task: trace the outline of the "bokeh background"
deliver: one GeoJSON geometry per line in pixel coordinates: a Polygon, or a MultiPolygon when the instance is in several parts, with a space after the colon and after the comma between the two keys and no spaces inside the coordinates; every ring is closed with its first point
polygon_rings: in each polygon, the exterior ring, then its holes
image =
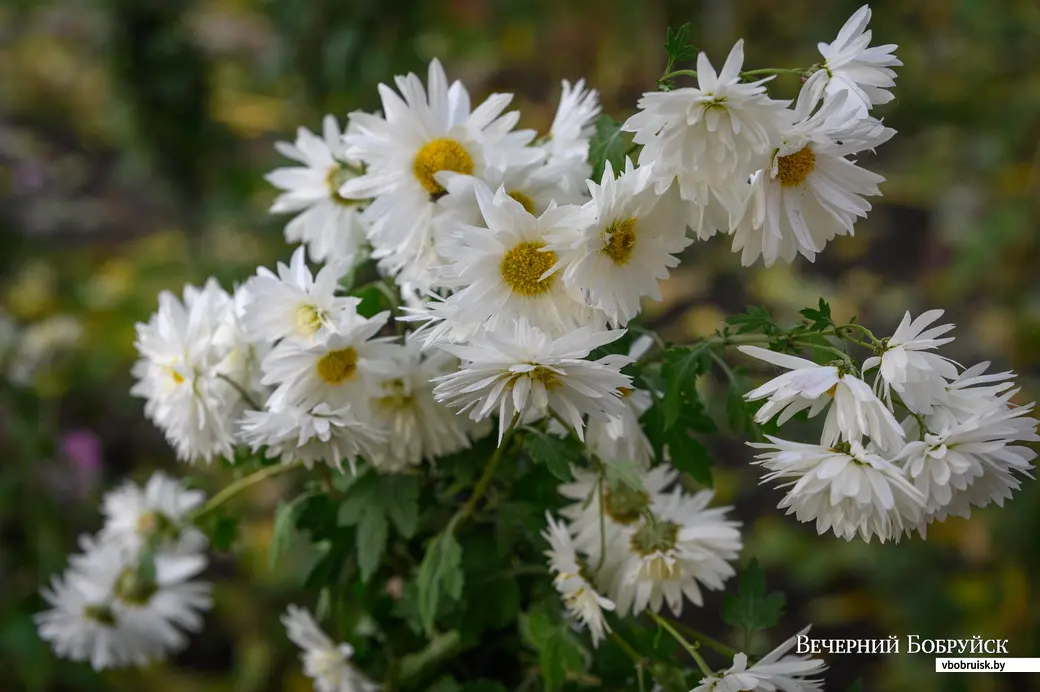
{"type": "MultiPolygon", "coordinates": [[[[0,690],[309,690],[276,619],[307,566],[292,550],[273,573],[266,564],[272,512],[284,488],[272,483],[249,498],[234,552],[216,556],[217,604],[205,631],[182,656],[164,666],[97,676],[85,666],[56,661],[36,635],[30,616],[39,608],[38,586],[63,566],[79,532],[97,530],[99,493],[125,477],[145,478],[155,467],[185,474],[129,392],[135,323],[155,309],[157,292],[216,275],[227,287],[290,252],[280,236],[284,221],[265,213],[275,194],[261,175],[281,163],[271,144],[302,125],[318,129],[321,115],[377,106],[375,84],[438,57],[476,95],[515,90],[525,125],[546,130],[555,110],[559,79],[585,76],[600,92],[607,111],[622,120],[662,71],[664,27],[691,21],[692,39],[718,61],[742,35],[751,67],[803,66],[816,62],[815,42],[830,40],[859,2],[842,0],[552,0],[58,0],[5,0],[0,6],[0,303],[23,336],[0,396],[0,690]]],[[[1040,396],[1040,5],[1034,0],[879,0],[873,3],[875,43],[897,43],[902,62],[895,100],[877,112],[900,133],[867,164],[888,178],[872,213],[853,237],[835,240],[816,262],[745,271],[722,237],[694,245],[646,320],[676,342],[711,333],[726,315],[760,303],[786,322],[823,294],[840,320],[855,314],[879,333],[888,333],[905,311],[943,307],[959,326],[951,354],[966,365],[984,359],[1020,373],[1023,403],[1040,396]]],[[[765,565],[771,587],[787,591],[789,606],[779,636],[812,622],[818,637],[971,637],[1009,639],[1012,656],[1040,656],[1040,497],[1033,481],[1007,506],[932,526],[928,537],[885,546],[825,538],[773,509],[780,494],[757,486],[740,440],[716,439],[719,493],[747,523],[747,552],[765,565]]],[[[830,656],[829,689],[842,690],[862,675],[865,690],[1040,690],[1026,676],[936,675],[931,656],[830,656]]],[[[688,622],[720,637],[717,595],[688,622]]],[[[215,488],[229,477],[226,469],[190,470],[215,488]]],[[[780,78],[775,93],[793,97],[799,84],[780,78]]]]}

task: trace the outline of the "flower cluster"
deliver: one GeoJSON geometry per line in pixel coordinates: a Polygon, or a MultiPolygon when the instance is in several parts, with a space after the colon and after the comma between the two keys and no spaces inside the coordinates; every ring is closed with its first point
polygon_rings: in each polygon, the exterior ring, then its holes
{"type": "Polygon", "coordinates": [[[206,537],[188,524],[190,515],[204,500],[202,492],[186,490],[180,483],[158,472],[143,487],[130,482],[104,496],[103,511],[107,521],[98,536],[83,536],[80,541],[82,553],[71,558],[69,570],[42,593],[51,608],[35,616],[41,637],[50,642],[58,654],[70,659],[90,662],[95,669],[149,664],[185,647],[188,641],[185,632],[202,629],[202,612],[210,608],[210,585],[194,579],[206,568],[206,537]]]}
{"type": "Polygon", "coordinates": [[[823,366],[805,359],[752,346],[739,347],[745,353],[789,371],[747,394],[749,400],[766,400],[754,418],[760,423],[776,418],[781,425],[802,410],[811,417],[827,411],[820,444],[807,444],[770,437],[768,443],[750,443],[762,451],[756,462],[768,470],[765,481],[780,480],[788,491],[779,505],[802,521],[815,521],[820,534],[832,529],[836,536],[895,539],[914,530],[925,536],[927,524],[951,514],[970,517],[970,508],[1003,503],[1020,485],[1018,475],[1029,475],[1036,452],[1018,443],[1038,441],[1037,420],[1028,416],[1034,404],[1019,406],[1010,402],[1017,390],[1011,372],[986,374],[988,362],[965,369],[934,351],[953,340],[951,324],[932,326],[944,313],[933,309],[913,320],[908,312],[891,337],[878,340],[868,333],[875,354],[858,367],[848,356],[823,366]],[[872,388],[859,374],[876,370],[872,388]]]}

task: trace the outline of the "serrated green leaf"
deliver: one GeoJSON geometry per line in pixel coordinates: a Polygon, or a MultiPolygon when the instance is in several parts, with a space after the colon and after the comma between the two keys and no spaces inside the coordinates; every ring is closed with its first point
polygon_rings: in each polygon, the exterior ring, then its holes
{"type": "Polygon", "coordinates": [[[387,512],[397,531],[405,538],[410,538],[414,535],[417,528],[419,513],[419,481],[417,477],[397,474],[385,477],[383,486],[387,512]]]}
{"type": "Polygon", "coordinates": [[[668,437],[670,460],[673,466],[680,471],[689,475],[706,487],[713,487],[713,477],[711,471],[713,461],[708,451],[700,442],[692,438],[686,431],[678,430],[668,437]]]}
{"type": "Polygon", "coordinates": [[[628,146],[627,139],[619,123],[607,114],[601,114],[595,122],[595,132],[590,140],[589,151],[589,161],[593,168],[592,179],[598,183],[602,178],[606,163],[608,160],[617,176],[624,168],[625,154],[628,146]]]}
{"type": "Polygon", "coordinates": [[[691,23],[686,23],[674,30],[670,27],[667,28],[666,41],[664,46],[667,53],[670,64],[681,62],[695,58],[698,52],[696,46],[688,43],[688,39],[691,27],[691,23]]]}
{"type": "Polygon", "coordinates": [[[727,594],[724,598],[722,612],[723,621],[732,626],[744,630],[746,640],[755,631],[772,627],[778,623],[783,612],[785,601],[784,594],[777,592],[766,594],[765,575],[755,559],[740,573],[737,594],[727,594]]]}
{"type": "Polygon", "coordinates": [[[269,568],[273,568],[276,564],[279,556],[284,552],[295,530],[297,520],[306,502],[313,494],[305,492],[288,502],[280,502],[275,512],[272,536],[269,549],[269,568]]]}
{"type": "Polygon", "coordinates": [[[535,463],[544,464],[555,477],[566,482],[572,480],[570,465],[580,460],[581,450],[567,438],[560,438],[537,429],[529,427],[524,429],[523,447],[526,452],[535,463]]]}
{"type": "Polygon", "coordinates": [[[703,410],[697,389],[697,379],[709,370],[711,362],[710,347],[707,343],[691,347],[671,347],[665,353],[662,368],[662,376],[666,383],[666,391],[661,403],[664,416],[663,423],[665,432],[675,426],[684,411],[692,416],[703,410]]]}
{"type": "Polygon", "coordinates": [[[418,577],[419,615],[424,628],[427,632],[431,631],[436,617],[438,605],[445,596],[455,600],[461,598],[464,582],[464,575],[461,567],[462,561],[462,548],[452,533],[444,532],[435,537],[430,543],[419,569],[418,577]]]}
{"type": "Polygon", "coordinates": [[[554,692],[561,689],[569,673],[581,673],[585,667],[582,652],[565,624],[553,620],[543,612],[532,612],[523,616],[521,622],[522,635],[529,645],[538,652],[539,665],[547,692],[554,692]]]}
{"type": "Polygon", "coordinates": [[[758,306],[748,306],[747,312],[730,316],[726,319],[726,323],[737,327],[737,334],[759,332],[769,335],[780,334],[783,330],[773,319],[767,310],[758,306]]]}
{"type": "Polygon", "coordinates": [[[807,308],[800,311],[800,314],[805,318],[810,321],[810,328],[815,331],[822,331],[828,329],[834,325],[831,314],[831,309],[828,303],[821,297],[817,308],[807,308]]]}
{"type": "Polygon", "coordinates": [[[367,582],[377,570],[387,544],[388,522],[385,514],[373,508],[364,512],[357,528],[357,556],[358,566],[362,580],[367,582]]]}

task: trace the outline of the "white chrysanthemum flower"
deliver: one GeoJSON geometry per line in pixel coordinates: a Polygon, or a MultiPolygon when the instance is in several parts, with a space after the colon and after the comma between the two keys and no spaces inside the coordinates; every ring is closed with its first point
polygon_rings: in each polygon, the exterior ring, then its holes
{"type": "Polygon", "coordinates": [[[610,355],[595,361],[585,360],[591,351],[620,337],[624,331],[601,331],[593,326],[580,328],[554,339],[521,317],[509,328],[487,333],[465,345],[440,345],[442,349],[462,359],[463,363],[458,371],[436,378],[435,398],[470,414],[471,419],[479,422],[497,410],[499,414],[499,441],[515,415],[521,415],[532,409],[542,416],[554,412],[572,425],[579,437],[583,436],[584,416],[603,417],[617,414],[623,410],[619,389],[631,386],[631,378],[620,373],[620,368],[630,361],[626,356],[610,355]]]}
{"type": "Polygon", "coordinates": [[[799,253],[811,261],[837,235],[853,234],[856,218],[865,216],[871,207],[864,197],[881,195],[878,185],[885,178],[860,167],[846,156],[879,146],[895,133],[874,119],[848,120],[843,111],[847,91],[827,99],[816,109],[817,103],[803,87],[794,112],[799,122],[785,130],[765,168],[754,174],[746,207],[734,226],[733,251],[741,251],[741,263],[748,267],[761,257],[767,267],[779,260],[790,263],[799,253]]]}
{"type": "Polygon", "coordinates": [[[254,341],[273,342],[282,338],[308,343],[322,340],[332,332],[344,313],[352,311],[360,302],[357,298],[336,296],[339,282],[348,267],[339,263],[328,264],[314,276],[308,267],[303,247],[294,252],[288,266],[279,261],[276,274],[263,267],[242,288],[241,320],[248,334],[254,341]]]}
{"type": "Polygon", "coordinates": [[[741,184],[755,171],[767,166],[770,153],[780,144],[780,133],[789,126],[791,119],[786,102],[769,98],[763,85],[768,79],[747,83],[739,78],[744,56],[742,39],[732,49],[720,73],[716,72],[703,52],[697,58],[698,86],[644,94],[638,104],[640,111],[628,119],[622,129],[635,133],[634,142],[643,146],[639,159],[639,165],[653,164],[655,176],[663,189],[677,177],[682,198],[691,202],[694,211],[688,219],[690,226],[704,239],[719,229],[719,215],[715,212],[714,221],[700,217],[706,208],[719,204],[731,216],[739,212],[743,204],[741,184]]]}
{"type": "Polygon", "coordinates": [[[210,608],[209,584],[189,580],[203,570],[207,561],[202,555],[158,553],[154,559],[154,582],[140,576],[136,563],[117,543],[97,544],[88,539],[82,541],[86,553],[70,559],[71,567],[63,578],[54,578],[51,588],[41,593],[51,608],[35,616],[40,636],[50,642],[58,656],[77,661],[89,661],[96,670],[133,665],[145,665],[183,648],[188,643],[184,631],[197,631],[203,626],[200,611],[210,608]]]}
{"type": "Polygon", "coordinates": [[[604,312],[614,326],[625,326],[640,311],[640,299],[647,296],[660,301],[659,282],[667,278],[670,269],[680,264],[677,255],[692,241],[687,238],[683,207],[677,191],[658,195],[653,186],[651,166],[633,167],[631,160],[627,160],[625,171],[616,178],[610,163],[606,164],[601,184],[589,183],[592,200],[584,206],[590,222],[577,236],[571,228],[557,235],[550,235],[549,249],[565,259],[564,281],[571,289],[582,292],[588,303],[604,312]]]}
{"type": "Polygon", "coordinates": [[[649,608],[658,613],[666,603],[677,618],[682,613],[684,597],[697,606],[703,605],[702,587],[715,591],[722,590],[727,579],[735,575],[736,571],[730,563],[736,560],[742,547],[739,522],[726,519],[726,513],[733,507],[706,507],[715,494],[711,491],[701,491],[690,497],[677,487],[670,492],[655,496],[651,509],[654,519],[650,520],[644,515],[624,530],[627,540],[623,559],[612,571],[613,575],[609,596],[616,602],[618,615],[637,614],[649,608]]]}
{"type": "Polygon", "coordinates": [[[763,481],[781,480],[788,491],[778,507],[787,509],[803,522],[815,521],[819,535],[831,529],[835,535],[850,540],[858,533],[867,543],[875,535],[883,542],[890,539],[899,539],[906,528],[915,526],[923,514],[925,499],[921,492],[908,480],[902,470],[875,453],[869,452],[857,441],[833,447],[829,446],[792,442],[768,436],[769,443],[748,443],[754,448],[764,450],[756,458],[756,463],[769,470],[763,481]]]}
{"type": "Polygon", "coordinates": [[[652,406],[652,399],[649,393],[642,390],[627,388],[621,391],[622,400],[626,405],[625,409],[619,414],[611,416],[607,421],[592,419],[587,424],[586,443],[589,450],[604,462],[635,462],[646,469],[655,457],[653,447],[640,422],[640,417],[652,406]]]}
{"type": "MultiPolygon", "coordinates": [[[[1000,396],[989,397],[984,405],[981,399],[976,403],[977,413],[956,422],[942,411],[925,418],[926,429],[922,440],[910,441],[894,461],[903,462],[906,472],[927,500],[926,509],[929,515],[942,519],[951,514],[969,518],[971,506],[982,507],[994,502],[1001,506],[1021,484],[1016,474],[1031,477],[1036,451],[1016,443],[1040,441],[1040,436],[1036,435],[1037,420],[1026,415],[1032,412],[1033,404],[1013,406],[1008,401],[1018,390],[1012,390],[1000,396]]],[[[907,421],[912,433],[920,434],[916,422],[907,421]]]]}
{"type": "Polygon", "coordinates": [[[720,673],[701,679],[699,684],[692,692],[792,692],[821,692],[823,688],[821,681],[805,679],[809,676],[822,673],[827,667],[824,661],[790,653],[797,642],[798,637],[806,635],[810,629],[809,625],[749,667],[747,655],[743,652],[733,655],[733,666],[720,673]]]}
{"type": "Polygon", "coordinates": [[[938,338],[954,328],[953,323],[927,328],[944,314],[942,310],[932,310],[924,313],[912,321],[908,311],[892,336],[884,340],[884,349],[880,356],[869,357],[863,364],[863,373],[880,365],[874,388],[881,390],[885,399],[891,402],[891,390],[896,391],[904,404],[912,411],[923,414],[931,413],[933,404],[945,399],[947,381],[956,379],[958,374],[956,365],[947,358],[928,351],[953,341],[954,337],[938,338]]]}
{"type": "MultiPolygon", "coordinates": [[[[360,173],[361,162],[347,156],[338,123],[333,115],[326,115],[323,121],[323,132],[321,137],[300,126],[295,143],[276,142],[276,149],[285,156],[304,165],[287,168],[279,168],[264,176],[269,182],[283,191],[270,208],[271,213],[299,213],[285,227],[285,239],[291,243],[304,243],[314,262],[342,262],[349,265],[353,263],[365,241],[366,226],[361,213],[363,202],[341,196],[338,191],[346,181],[360,173]]],[[[348,124],[347,133],[357,129],[348,124]]]]}
{"type": "Polygon", "coordinates": [[[277,411],[291,407],[310,408],[324,403],[333,408],[351,406],[363,416],[362,403],[366,397],[370,377],[389,364],[384,357],[385,344],[392,341],[392,337],[374,337],[388,321],[389,313],[384,311],[368,319],[362,317],[352,310],[340,315],[339,321],[331,325],[333,332],[322,340],[312,344],[290,341],[282,341],[262,362],[263,384],[276,387],[266,403],[270,410],[277,411]]]}
{"type": "Polygon", "coordinates": [[[935,407],[927,419],[929,428],[933,430],[942,431],[960,422],[982,414],[990,410],[995,399],[1004,395],[1015,386],[1015,373],[1011,371],[985,374],[990,362],[983,362],[966,369],[948,383],[941,407],[935,407]]]}
{"type": "Polygon", "coordinates": [[[204,502],[205,496],[201,491],[187,489],[177,480],[161,472],[154,472],[143,488],[130,480],[120,487],[105,494],[102,504],[102,511],[106,518],[106,523],[100,534],[101,541],[115,541],[128,550],[137,551],[152,537],[158,535],[165,538],[163,549],[180,553],[203,551],[208,543],[204,535],[194,527],[182,525],[186,517],[204,502]]]}
{"type": "Polygon", "coordinates": [[[579,561],[571,535],[566,525],[562,522],[557,521],[547,512],[546,516],[548,527],[541,534],[550,545],[550,550],[544,553],[549,559],[549,568],[554,577],[554,585],[559,593],[570,615],[589,630],[594,648],[598,646],[610,629],[603,612],[607,610],[614,610],[615,606],[613,602],[599,593],[590,579],[586,576],[587,570],[579,561]]]}
{"type": "Polygon", "coordinates": [[[821,442],[825,446],[832,446],[840,440],[859,443],[865,435],[882,449],[893,452],[903,448],[904,432],[892,413],[865,382],[846,372],[844,363],[824,366],[799,357],[778,353],[754,346],[739,346],[740,351],[753,357],[790,370],[745,395],[748,401],[769,399],[755,415],[755,422],[765,423],[779,413],[778,424],[782,425],[798,412],[808,409],[808,415],[812,417],[829,407],[821,442]]]}
{"type": "Polygon", "coordinates": [[[508,196],[521,204],[525,210],[536,216],[540,216],[552,206],[563,206],[573,204],[583,204],[589,198],[585,186],[571,191],[561,188],[561,179],[568,174],[568,163],[536,163],[524,166],[488,167],[480,179],[473,176],[445,173],[441,174],[446,192],[439,200],[439,204],[450,211],[445,218],[446,232],[450,233],[456,224],[483,226],[484,220],[474,187],[477,181],[481,181],[491,190],[503,189],[508,196]]]}
{"type": "MultiPolygon", "coordinates": [[[[585,79],[580,79],[572,86],[569,81],[563,80],[560,102],[550,129],[548,140],[541,146],[548,153],[547,166],[560,170],[561,174],[557,181],[561,193],[583,194],[585,180],[592,174],[592,167],[588,164],[589,144],[595,130],[595,121],[601,110],[598,93],[595,89],[585,89],[585,79]]],[[[563,204],[565,200],[557,199],[558,203],[563,204]]]]}
{"type": "Polygon", "coordinates": [[[228,352],[216,339],[231,305],[231,298],[211,279],[202,290],[189,286],[185,288],[183,303],[166,290],[159,295],[159,308],[147,324],[138,324],[135,345],[141,357],[132,369],[136,382],[131,389],[131,394],[145,399],[145,415],[161,429],[181,460],[192,462],[200,459],[208,461],[217,456],[230,456],[233,450],[233,423],[245,407],[240,394],[233,385],[220,377],[220,367],[228,352]]]}
{"type": "Polygon", "coordinates": [[[314,681],[314,685],[316,692],[376,692],[380,687],[368,679],[359,671],[349,663],[354,654],[354,648],[348,643],[335,644],[319,627],[312,616],[306,609],[290,604],[281,619],[289,639],[303,650],[301,657],[304,667],[304,673],[314,681]]]}
{"type": "Polygon", "coordinates": [[[895,86],[895,72],[889,68],[903,65],[893,53],[897,46],[893,44],[869,47],[873,32],[867,29],[871,16],[871,9],[865,4],[849,18],[832,43],[819,43],[818,48],[825,61],[819,70],[809,77],[805,86],[818,96],[824,93],[833,96],[844,90],[850,94],[846,104],[850,117],[864,118],[873,106],[889,102],[895,97],[886,89],[895,86]]]}
{"type": "Polygon", "coordinates": [[[266,387],[261,383],[262,373],[260,365],[273,346],[272,342],[254,340],[246,328],[244,320],[245,305],[251,299],[245,286],[239,286],[236,290],[223,320],[213,335],[213,345],[224,354],[215,369],[218,377],[230,379],[248,394],[253,403],[260,405],[265,401],[268,393],[266,387]]]}
{"type": "Polygon", "coordinates": [[[471,323],[486,324],[490,330],[523,317],[541,329],[557,333],[591,323],[594,312],[562,279],[563,267],[559,255],[549,247],[550,238],[557,239],[586,225],[586,213],[578,206],[552,207],[537,217],[528,212],[521,203],[508,196],[502,187],[494,194],[481,181],[474,181],[474,189],[487,228],[458,225],[441,252],[451,262],[444,270],[444,285],[460,288],[445,302],[458,306],[471,323]]]}
{"type": "Polygon", "coordinates": [[[520,115],[514,112],[501,116],[512,95],[494,94],[472,112],[467,91],[459,81],[450,86],[438,60],[430,62],[426,89],[415,74],[395,79],[400,96],[383,83],[379,87],[385,117],[355,112],[351,117],[358,131],[346,133],[347,153],[367,164],[365,174],[347,181],[339,192],[347,198],[375,199],[364,213],[370,224],[369,237],[378,257],[386,258],[385,269],[394,275],[438,244],[436,224],[444,208],[437,204],[437,198],[445,192],[439,174],[445,171],[482,177],[486,166],[524,165],[544,158],[544,152],[526,145],[534,138],[534,131],[512,131],[520,115]]]}
{"type": "Polygon", "coordinates": [[[266,447],[266,458],[278,458],[284,463],[300,460],[308,469],[316,463],[324,463],[343,471],[342,464],[345,459],[353,474],[358,457],[371,458],[377,455],[387,439],[384,430],[374,425],[371,420],[356,415],[352,407],[346,406],[334,409],[324,402],[309,409],[291,406],[274,411],[246,411],[241,422],[241,440],[255,452],[266,447]]]}
{"type": "Polygon", "coordinates": [[[435,378],[455,370],[458,361],[441,351],[432,351],[423,357],[417,342],[410,340],[403,346],[393,347],[386,357],[391,362],[386,373],[375,379],[371,408],[376,426],[386,432],[386,443],[369,458],[376,470],[392,472],[459,451],[470,445],[464,421],[446,406],[436,401],[433,394],[435,378]]]}

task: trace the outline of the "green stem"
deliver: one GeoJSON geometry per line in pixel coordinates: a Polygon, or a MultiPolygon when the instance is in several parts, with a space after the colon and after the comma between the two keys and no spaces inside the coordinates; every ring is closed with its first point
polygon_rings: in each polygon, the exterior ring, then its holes
{"type": "Polygon", "coordinates": [[[659,81],[666,81],[677,76],[687,76],[696,78],[698,73],[694,70],[686,69],[678,69],[680,70],[668,71],[661,77],[659,81]]]}
{"type": "Polygon", "coordinates": [[[764,68],[741,72],[740,77],[745,78],[759,76],[778,75],[791,74],[800,76],[805,74],[812,68],[764,68]]]}
{"type": "Polygon", "coordinates": [[[713,673],[703,658],[697,650],[697,645],[689,643],[671,624],[669,621],[651,610],[647,611],[657,624],[675,639],[695,661],[703,674],[707,677],[711,677],[713,673]]]}
{"type": "Polygon", "coordinates": [[[867,328],[861,324],[853,323],[849,323],[841,325],[835,327],[836,335],[840,338],[844,338],[869,348],[881,347],[882,341],[876,338],[874,334],[867,328]],[[870,340],[869,344],[858,339],[857,340],[842,333],[851,329],[857,329],[862,333],[870,340]]]}
{"type": "Polygon", "coordinates": [[[478,480],[467,502],[451,519],[448,526],[448,531],[452,532],[457,525],[465,521],[472,515],[490,483],[503,456],[505,450],[511,442],[520,418],[520,412],[517,412],[505,432],[501,442],[492,455],[481,476],[478,480]]]}
{"type": "Polygon", "coordinates": [[[688,626],[673,620],[672,623],[675,628],[679,630],[686,636],[696,640],[705,646],[713,650],[717,653],[730,659],[739,653],[736,649],[721,642],[688,626]]]}
{"type": "Polygon", "coordinates": [[[629,643],[615,631],[611,630],[609,633],[610,638],[629,656],[637,668],[641,668],[645,666],[646,662],[646,658],[637,652],[633,646],[629,643]]]}
{"type": "Polygon", "coordinates": [[[252,410],[260,411],[264,409],[251,395],[248,391],[237,382],[223,373],[217,374],[217,377],[225,381],[233,387],[246,403],[248,403],[252,410]]]}
{"type": "Polygon", "coordinates": [[[200,518],[216,509],[243,491],[265,480],[298,468],[303,462],[297,461],[287,463],[277,464],[265,467],[235,481],[213,496],[203,505],[187,517],[186,523],[197,523],[200,518]]]}

